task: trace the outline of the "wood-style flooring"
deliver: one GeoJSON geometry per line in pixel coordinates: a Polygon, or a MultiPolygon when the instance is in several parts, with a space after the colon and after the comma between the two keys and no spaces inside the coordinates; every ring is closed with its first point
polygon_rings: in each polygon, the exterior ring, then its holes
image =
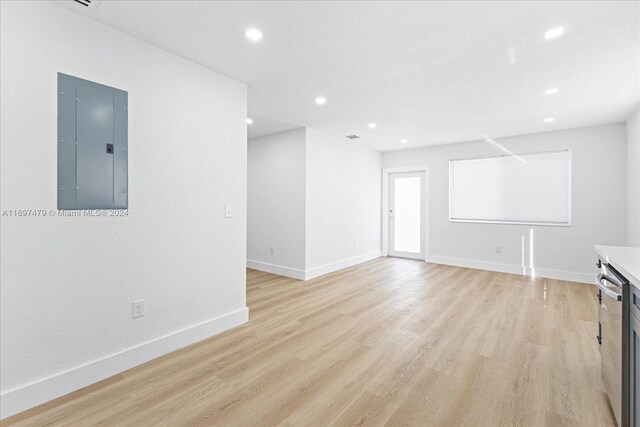
{"type": "Polygon", "coordinates": [[[601,383],[597,342],[597,302],[595,286],[438,265],[401,259],[381,258],[305,282],[251,270],[247,274],[249,323],[130,370],[99,383],[5,420],[2,425],[131,426],[157,425],[244,426],[358,426],[362,425],[415,426],[543,426],[547,425],[614,426],[601,383]]]}

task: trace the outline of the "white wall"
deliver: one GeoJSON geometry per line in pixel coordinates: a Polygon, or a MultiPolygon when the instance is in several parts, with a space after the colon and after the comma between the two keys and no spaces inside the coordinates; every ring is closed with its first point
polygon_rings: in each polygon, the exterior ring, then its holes
{"type": "Polygon", "coordinates": [[[345,139],[339,139],[315,130],[307,128],[307,158],[306,237],[306,270],[313,270],[323,266],[363,256],[367,259],[367,254],[378,256],[381,245],[381,153],[345,139]]]}
{"type": "MultiPolygon", "coordinates": [[[[625,202],[626,192],[626,142],[624,124],[612,125],[504,138],[495,141],[516,153],[524,153],[568,148],[572,150],[572,227],[552,227],[534,226],[534,265],[538,275],[591,282],[594,269],[594,244],[611,245],[624,245],[626,224],[625,202]]],[[[453,159],[502,155],[502,151],[487,142],[471,142],[387,153],[383,153],[383,168],[429,164],[430,174],[430,259],[439,262],[489,267],[516,272],[521,271],[521,235],[529,235],[529,226],[497,224],[459,223],[448,222],[448,160],[453,159]],[[495,250],[496,245],[503,245],[503,254],[497,254],[495,250]]]]}
{"type": "Polygon", "coordinates": [[[640,109],[626,122],[627,142],[627,240],[626,242],[627,246],[640,247],[640,109]]]}
{"type": "Polygon", "coordinates": [[[305,156],[306,134],[305,128],[293,130],[250,140],[248,144],[248,201],[247,256],[250,266],[255,266],[256,262],[269,264],[301,271],[305,270],[305,156]],[[275,249],[270,253],[271,245],[275,249]]]}
{"type": "Polygon", "coordinates": [[[341,140],[310,128],[303,128],[250,140],[248,146],[248,244],[247,265],[252,268],[300,279],[308,279],[380,256],[381,153],[346,140],[341,140]],[[270,254],[270,246],[274,246],[274,253],[270,254]]]}
{"type": "Polygon", "coordinates": [[[129,217],[1,217],[1,380],[3,417],[245,321],[246,189],[246,86],[167,52],[116,31],[50,2],[1,2],[1,209],[56,209],[56,126],[57,72],[62,72],[129,91],[129,217]],[[135,320],[131,318],[133,300],[146,299],[146,316],[135,320]],[[224,203],[233,203],[235,214],[231,220],[224,217],[224,203]]]}

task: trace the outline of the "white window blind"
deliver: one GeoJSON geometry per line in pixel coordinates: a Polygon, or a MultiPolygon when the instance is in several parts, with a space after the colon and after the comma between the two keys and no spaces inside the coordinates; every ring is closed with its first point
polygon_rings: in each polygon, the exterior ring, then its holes
{"type": "Polygon", "coordinates": [[[472,222],[488,222],[569,226],[571,222],[571,152],[568,150],[476,159],[450,160],[450,170],[449,217],[450,221],[472,222]]]}

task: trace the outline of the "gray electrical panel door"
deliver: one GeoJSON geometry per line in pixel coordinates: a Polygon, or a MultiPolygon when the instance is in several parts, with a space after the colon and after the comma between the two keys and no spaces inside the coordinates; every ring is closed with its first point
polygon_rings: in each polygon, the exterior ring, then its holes
{"type": "Polygon", "coordinates": [[[58,209],[111,209],[128,207],[127,164],[128,125],[127,120],[127,92],[71,76],[58,73],[58,209]]]}

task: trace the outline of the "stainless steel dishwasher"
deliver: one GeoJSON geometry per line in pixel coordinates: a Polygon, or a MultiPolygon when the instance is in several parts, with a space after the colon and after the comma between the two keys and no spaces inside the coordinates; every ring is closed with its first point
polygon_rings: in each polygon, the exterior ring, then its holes
{"type": "Polygon", "coordinates": [[[627,426],[629,422],[629,387],[628,374],[629,370],[628,349],[629,313],[629,282],[607,263],[599,259],[598,264],[600,272],[596,280],[598,291],[599,309],[598,313],[599,325],[599,332],[598,339],[601,357],[601,375],[606,393],[614,413],[618,426],[627,426]]]}

